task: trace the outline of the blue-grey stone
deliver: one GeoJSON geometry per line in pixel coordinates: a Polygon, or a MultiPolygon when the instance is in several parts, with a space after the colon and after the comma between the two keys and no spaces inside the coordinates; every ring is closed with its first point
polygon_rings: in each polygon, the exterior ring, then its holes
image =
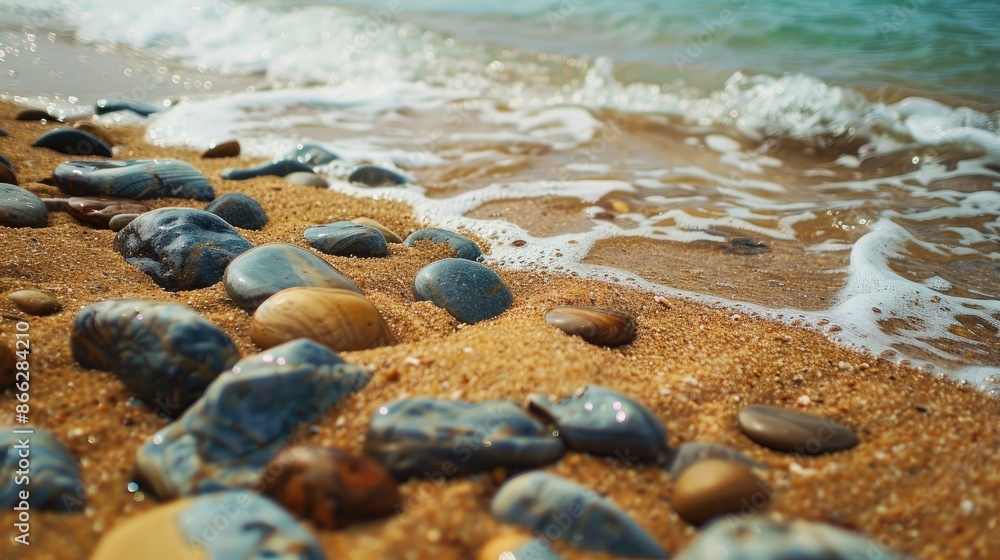
{"type": "Polygon", "coordinates": [[[200,171],[184,161],[173,159],[145,159],[123,161],[70,161],[57,166],[52,176],[60,190],[69,194],[81,196],[109,196],[139,200],[159,198],[184,198],[205,201],[213,200],[215,195],[213,187],[200,171]]]}
{"type": "Polygon", "coordinates": [[[28,425],[0,428],[0,508],[8,512],[22,503],[21,492],[28,491],[28,513],[38,511],[78,511],[82,509],[86,496],[76,457],[54,436],[42,429],[28,425]],[[28,469],[19,463],[23,460],[28,461],[28,469]]]}
{"type": "Polygon", "coordinates": [[[349,221],[340,221],[334,223],[307,228],[304,233],[305,238],[311,246],[326,254],[341,256],[372,257],[383,257],[389,254],[387,243],[385,237],[378,229],[349,221]]]}
{"type": "Polygon", "coordinates": [[[264,300],[285,289],[295,287],[312,287],[346,289],[363,295],[362,291],[351,281],[340,273],[337,269],[315,254],[306,249],[293,245],[272,243],[260,246],[237,257],[231,262],[224,273],[223,282],[228,294],[238,306],[252,314],[264,300]]]}
{"type": "Polygon", "coordinates": [[[0,226],[16,228],[25,227],[46,227],[48,222],[48,212],[45,205],[39,197],[29,191],[12,184],[0,183],[0,226]]]}
{"type": "Polygon", "coordinates": [[[877,558],[881,560],[902,560],[906,558],[867,540],[863,536],[830,525],[802,520],[781,522],[762,516],[753,516],[746,518],[731,516],[713,522],[677,556],[675,560],[850,560],[862,558],[877,558]]]}
{"type": "Polygon", "coordinates": [[[235,488],[250,488],[259,482],[260,471],[281,448],[296,427],[314,421],[338,401],[363,387],[371,377],[365,368],[345,362],[325,346],[305,339],[297,339],[243,359],[215,380],[200,399],[177,420],[159,431],[139,449],[136,470],[139,480],[162,500],[235,488]]]}
{"type": "Polygon", "coordinates": [[[85,131],[71,128],[61,128],[46,132],[32,143],[32,146],[48,148],[63,154],[79,156],[95,156],[110,157],[114,156],[111,149],[103,140],[85,131]]]}
{"type": "Polygon", "coordinates": [[[441,307],[461,322],[471,324],[498,316],[513,304],[513,296],[501,278],[494,271],[479,263],[461,258],[452,258],[434,262],[419,270],[414,282],[414,292],[417,300],[428,300],[441,307]]]}
{"type": "Polygon", "coordinates": [[[12,171],[14,170],[14,167],[12,163],[9,159],[2,155],[0,155],[0,164],[2,164],[8,168],[12,171]]]}
{"type": "Polygon", "coordinates": [[[232,366],[239,358],[239,351],[226,333],[194,311],[181,305],[130,299],[118,299],[99,302],[86,307],[77,315],[70,338],[72,355],[83,367],[110,371],[140,398],[171,416],[177,416],[201,396],[205,389],[218,375],[232,366]]]}
{"type": "Polygon", "coordinates": [[[2,128],[0,128],[0,137],[4,137],[8,136],[8,135],[7,131],[2,128]]]}
{"type": "Polygon", "coordinates": [[[454,249],[458,258],[476,261],[482,257],[482,252],[479,246],[471,240],[458,234],[445,230],[434,228],[427,228],[413,232],[405,239],[404,243],[406,246],[413,247],[417,241],[429,241],[435,243],[446,243],[454,249]]]}
{"type": "Polygon", "coordinates": [[[228,193],[221,196],[206,206],[205,210],[222,218],[232,226],[252,230],[262,230],[269,220],[263,208],[256,200],[242,193],[228,193]]]}
{"type": "Polygon", "coordinates": [[[491,470],[497,467],[528,468],[549,464],[559,459],[564,454],[564,447],[543,425],[529,416],[512,401],[492,401],[477,403],[420,397],[398,400],[382,406],[375,412],[370,422],[364,452],[377,459],[400,481],[416,476],[447,477],[491,470]]]}
{"type": "Polygon", "coordinates": [[[95,110],[98,115],[127,110],[142,116],[148,116],[161,110],[145,103],[128,100],[115,100],[99,99],[95,105],[95,110]]]}
{"type": "Polygon", "coordinates": [[[283,177],[291,173],[298,172],[313,172],[312,166],[294,159],[278,159],[248,168],[237,168],[227,169],[222,172],[221,177],[228,180],[245,180],[262,176],[272,176],[283,177]]]}
{"type": "Polygon", "coordinates": [[[496,493],[491,504],[491,512],[503,522],[520,525],[552,541],[561,540],[583,549],[610,553],[616,556],[643,558],[669,558],[667,551],[643,528],[617,507],[591,490],[559,476],[545,472],[536,471],[519,475],[508,480],[496,493]]]}
{"type": "Polygon", "coordinates": [[[285,155],[282,159],[295,160],[313,167],[323,165],[341,159],[336,154],[317,144],[311,143],[299,143],[295,148],[285,155]]]}
{"type": "Polygon", "coordinates": [[[672,478],[676,479],[689,467],[697,462],[709,459],[719,459],[739,462],[756,469],[764,469],[768,467],[735,449],[722,444],[707,442],[689,442],[672,449],[667,456],[666,468],[672,478]]]}
{"type": "Polygon", "coordinates": [[[205,211],[185,208],[163,208],[140,215],[115,235],[114,248],[130,263],[151,277],[159,286],[168,291],[192,290],[210,286],[220,281],[229,262],[238,255],[254,247],[220,217],[205,211]]]}
{"type": "Polygon", "coordinates": [[[408,179],[399,173],[376,165],[360,165],[348,176],[348,181],[352,183],[360,183],[370,187],[389,186],[409,183],[408,179]]]}
{"type": "Polygon", "coordinates": [[[550,545],[546,540],[536,538],[524,544],[514,551],[512,551],[513,557],[508,559],[504,557],[499,560],[562,560],[552,549],[550,545]]]}
{"type": "Polygon", "coordinates": [[[528,400],[528,409],[556,426],[560,437],[569,449],[587,453],[625,457],[623,460],[652,459],[665,452],[667,447],[667,432],[661,420],[647,408],[631,398],[613,390],[597,386],[589,386],[579,391],[573,396],[554,403],[542,395],[529,395],[528,400]]]}

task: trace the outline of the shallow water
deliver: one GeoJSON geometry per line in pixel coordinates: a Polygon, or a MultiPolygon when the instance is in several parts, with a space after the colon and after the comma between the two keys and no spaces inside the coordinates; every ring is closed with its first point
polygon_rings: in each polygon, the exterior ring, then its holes
{"type": "Polygon", "coordinates": [[[453,2],[192,2],[0,2],[5,93],[71,113],[107,94],[154,102],[170,97],[184,101],[150,121],[148,138],[155,143],[200,147],[235,136],[249,153],[274,157],[305,138],[321,142],[344,158],[324,171],[344,179],[355,164],[368,161],[399,168],[417,181],[408,189],[363,189],[335,181],[334,190],[409,202],[429,223],[475,232],[490,241],[492,262],[641,284],[813,326],[844,342],[925,364],[978,384],[1000,373],[1000,61],[999,4],[851,1],[825,8],[794,0],[618,3],[576,0],[545,4],[517,0],[468,4],[453,2]]]}

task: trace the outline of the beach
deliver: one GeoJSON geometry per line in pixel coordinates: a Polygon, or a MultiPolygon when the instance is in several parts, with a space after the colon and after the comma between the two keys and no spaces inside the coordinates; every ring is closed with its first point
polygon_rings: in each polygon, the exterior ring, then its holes
{"type": "MultiPolygon", "coordinates": [[[[497,398],[522,402],[530,394],[566,395],[586,385],[602,385],[629,395],[646,405],[667,427],[669,447],[695,441],[725,443],[772,468],[762,476],[774,491],[767,515],[819,521],[861,532],[886,549],[923,558],[992,558],[1000,555],[1000,476],[996,468],[1000,438],[1000,403],[977,388],[837,345],[819,333],[716,306],[660,295],[619,282],[580,279],[554,271],[518,271],[492,265],[514,293],[514,305],[497,318],[465,326],[429,302],[415,302],[411,284],[420,267],[452,254],[447,246],[423,244],[411,248],[393,243],[388,257],[363,259],[320,255],[360,287],[381,313],[399,343],[377,349],[341,353],[343,358],[371,369],[372,381],[334,407],[299,441],[360,452],[371,415],[386,402],[406,396],[429,396],[478,402],[497,398]],[[747,439],[736,426],[736,412],[749,404],[771,404],[826,416],[851,427],[862,443],[852,450],[812,457],[773,452],[747,439]],[[559,305],[593,305],[629,312],[638,324],[635,342],[616,349],[594,346],[545,324],[544,312],[559,305]]],[[[244,357],[258,350],[249,337],[250,316],[232,303],[221,284],[190,291],[166,292],[112,249],[115,233],[86,226],[64,213],[52,212],[46,228],[2,229],[4,257],[0,274],[0,291],[39,288],[61,301],[62,311],[46,317],[27,316],[5,299],[1,301],[3,342],[10,344],[18,320],[31,324],[31,424],[53,432],[79,459],[87,496],[82,513],[32,513],[31,547],[3,545],[8,558],[84,558],[112,528],[158,506],[157,500],[127,490],[138,446],[168,422],[148,407],[129,404],[130,394],[112,374],[80,368],[68,352],[71,324],[82,307],[104,300],[125,297],[183,304],[229,333],[244,357]]],[[[447,480],[415,479],[401,485],[402,513],[332,531],[313,531],[329,558],[472,558],[489,538],[517,530],[494,519],[487,507],[505,473],[493,472],[447,480]]],[[[109,129],[118,144],[116,159],[177,157],[192,163],[208,177],[217,193],[242,192],[261,202],[270,219],[263,231],[239,231],[255,245],[277,241],[307,247],[301,232],[308,226],[365,215],[403,235],[424,226],[405,204],[289,184],[273,176],[238,182],[219,179],[222,169],[256,162],[243,158],[201,159],[196,151],[148,145],[141,126],[109,129]]],[[[623,471],[604,458],[571,452],[546,469],[593,489],[623,509],[672,553],[680,552],[698,532],[671,510],[672,480],[660,464],[636,462],[623,471]]],[[[53,124],[12,120],[20,108],[8,103],[0,107],[0,126],[9,133],[0,146],[15,166],[21,185],[41,197],[60,197],[57,188],[40,183],[68,156],[28,145],[53,124]]],[[[699,255],[704,269],[725,268],[733,254],[708,251],[699,255]]],[[[15,400],[9,391],[0,397],[0,418],[12,425],[15,400]]],[[[566,558],[603,558],[556,541],[553,548],[566,558]]],[[[202,203],[171,199],[146,201],[153,207],[202,207],[202,203]]],[[[460,231],[488,248],[492,242],[473,231],[460,231]]],[[[10,528],[15,514],[3,510],[0,524],[10,528]]]]}

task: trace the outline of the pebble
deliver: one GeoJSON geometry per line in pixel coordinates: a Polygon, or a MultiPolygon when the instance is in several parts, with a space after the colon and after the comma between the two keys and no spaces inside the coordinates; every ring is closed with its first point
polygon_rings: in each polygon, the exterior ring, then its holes
{"type": "Polygon", "coordinates": [[[5,511],[10,511],[22,503],[21,492],[29,491],[28,504],[31,514],[37,511],[53,511],[68,512],[82,510],[86,496],[80,473],[77,459],[58,438],[43,429],[27,425],[0,428],[0,507],[5,511]],[[30,469],[18,464],[26,457],[29,461],[30,469]],[[30,477],[30,485],[19,483],[18,479],[30,477]],[[19,432],[31,430],[31,433],[15,433],[15,429],[19,432]]]}
{"type": "Polygon", "coordinates": [[[512,533],[491,538],[481,549],[475,560],[560,560],[545,540],[541,539],[533,539],[528,535],[520,533],[512,533]]]}
{"type": "Polygon", "coordinates": [[[339,400],[360,389],[369,381],[370,375],[365,368],[345,362],[329,349],[311,341],[300,339],[242,359],[213,382],[202,397],[177,420],[163,428],[141,446],[137,455],[136,471],[140,484],[162,500],[234,488],[259,488],[264,467],[282,448],[296,427],[315,421],[339,400]]]}
{"type": "Polygon", "coordinates": [[[641,459],[652,459],[665,452],[667,447],[667,432],[661,420],[642,404],[618,392],[599,386],[587,386],[573,396],[552,404],[544,395],[530,395],[527,400],[528,411],[556,426],[559,436],[569,449],[599,455],[614,455],[625,462],[641,459]]]}
{"type": "Polygon", "coordinates": [[[473,261],[477,261],[481,258],[483,254],[479,246],[471,240],[458,234],[445,230],[434,228],[427,228],[413,232],[404,240],[405,246],[414,247],[417,241],[429,241],[435,243],[446,243],[456,251],[457,258],[465,259],[473,261]]]}
{"type": "Polygon", "coordinates": [[[226,291],[236,304],[246,311],[251,313],[269,297],[287,288],[302,287],[334,288],[348,290],[361,294],[361,290],[334,267],[309,250],[289,244],[271,243],[253,249],[233,259],[225,270],[223,281],[226,291]]]}
{"type": "Polygon", "coordinates": [[[594,307],[576,306],[564,306],[551,309],[545,314],[545,319],[548,324],[556,327],[568,334],[577,336],[594,345],[614,347],[630,343],[634,339],[636,331],[635,321],[631,315],[619,311],[594,307]]]}
{"type": "Polygon", "coordinates": [[[284,159],[292,159],[309,165],[313,167],[326,164],[341,159],[336,154],[317,144],[311,143],[300,143],[291,151],[284,156],[284,159]]]}
{"type": "Polygon", "coordinates": [[[140,214],[118,214],[111,218],[108,223],[108,227],[111,231],[116,232],[121,231],[126,226],[140,216],[140,214]]]}
{"type": "Polygon", "coordinates": [[[121,560],[141,558],[145,560],[254,560],[265,559],[323,560],[325,556],[314,536],[272,500],[250,491],[228,491],[205,496],[184,499],[161,505],[116,524],[98,543],[90,560],[121,560]]]}
{"type": "Polygon", "coordinates": [[[14,185],[18,185],[19,183],[13,168],[7,160],[0,155],[0,183],[4,183],[14,185]]]}
{"type": "Polygon", "coordinates": [[[53,314],[61,310],[61,304],[52,296],[44,292],[34,289],[24,289],[9,293],[6,298],[13,303],[22,311],[29,314],[37,316],[44,316],[53,314]]]}
{"type": "Polygon", "coordinates": [[[719,459],[739,462],[753,469],[767,469],[767,466],[747,456],[735,449],[721,444],[706,442],[690,442],[681,445],[671,450],[667,456],[666,468],[672,479],[676,479],[689,467],[697,462],[709,459],[719,459]]]}
{"type": "Polygon", "coordinates": [[[250,327],[251,339],[261,348],[268,348],[298,338],[308,338],[339,352],[369,349],[394,344],[396,340],[378,310],[365,296],[349,290],[311,287],[293,287],[281,291],[264,301],[254,313],[250,327]]]}
{"type": "Polygon", "coordinates": [[[13,165],[9,159],[2,155],[0,155],[0,164],[2,164],[6,167],[12,171],[14,170],[14,166],[13,165]]]}
{"type": "Polygon", "coordinates": [[[536,471],[514,476],[499,488],[491,503],[491,512],[501,521],[522,526],[551,541],[562,540],[581,549],[604,552],[617,556],[641,558],[669,558],[667,551],[643,528],[617,507],[591,490],[564,478],[547,472],[536,471]]]}
{"type": "Polygon", "coordinates": [[[83,121],[79,121],[72,124],[73,128],[86,132],[100,139],[109,146],[113,146],[115,143],[108,130],[91,122],[83,121]]]}
{"type": "Polygon", "coordinates": [[[829,418],[768,405],[751,405],[740,410],[738,417],[739,427],[750,439],[761,445],[780,451],[813,455],[850,449],[858,445],[859,440],[851,429],[829,418]]]}
{"type": "Polygon", "coordinates": [[[291,173],[285,176],[284,179],[287,184],[299,186],[308,186],[320,188],[328,188],[329,184],[327,180],[313,172],[300,171],[291,173]]]}
{"type": "Polygon", "coordinates": [[[492,470],[499,467],[525,469],[553,463],[564,454],[563,444],[551,434],[546,427],[531,417],[511,401],[490,401],[478,403],[418,397],[398,400],[378,407],[370,422],[365,445],[365,453],[379,460],[399,481],[418,476],[438,479],[492,470]]]}
{"type": "Polygon", "coordinates": [[[115,100],[99,99],[95,105],[95,110],[98,115],[101,115],[113,112],[128,110],[142,116],[148,116],[161,110],[145,103],[128,100],[115,100]]]}
{"type": "Polygon", "coordinates": [[[177,416],[195,401],[218,375],[232,366],[239,358],[239,351],[226,333],[194,311],[182,305],[130,299],[118,299],[99,302],[86,307],[77,315],[70,337],[72,356],[82,367],[110,371],[141,399],[171,416],[177,416]]]}
{"type": "Polygon", "coordinates": [[[116,234],[114,248],[131,264],[150,276],[159,286],[168,291],[193,290],[213,285],[221,280],[226,267],[234,257],[251,249],[252,245],[220,217],[205,211],[186,208],[162,208],[141,215],[116,234]]]}
{"type": "Polygon", "coordinates": [[[312,167],[306,164],[296,160],[282,159],[275,160],[247,168],[233,168],[224,170],[221,175],[221,179],[232,180],[245,180],[257,177],[266,176],[272,176],[283,177],[294,172],[312,172],[312,167]]]}
{"type": "Polygon", "coordinates": [[[241,152],[241,147],[238,141],[233,140],[217,143],[212,143],[208,149],[202,153],[201,157],[209,159],[214,158],[222,158],[239,156],[241,152]]]}
{"type": "Polygon", "coordinates": [[[111,219],[120,214],[140,214],[149,211],[149,207],[138,201],[129,198],[103,197],[72,197],[68,199],[66,211],[71,215],[83,222],[100,227],[109,227],[111,219]]]}
{"type": "Polygon", "coordinates": [[[112,196],[140,200],[158,198],[182,198],[209,201],[215,198],[214,188],[200,171],[184,161],[173,159],[143,159],[123,161],[69,161],[56,167],[53,177],[59,189],[71,195],[86,196],[112,196]]]}
{"type": "Polygon", "coordinates": [[[205,210],[222,218],[232,226],[244,229],[255,230],[262,230],[269,220],[263,208],[256,200],[242,193],[226,193],[207,205],[205,210]]]}
{"type": "Polygon", "coordinates": [[[52,212],[67,212],[69,208],[69,198],[41,198],[41,200],[45,206],[47,211],[52,212]]]}
{"type": "Polygon", "coordinates": [[[881,560],[903,560],[903,557],[857,534],[830,525],[802,520],[787,522],[774,520],[763,516],[756,515],[745,518],[726,518],[717,520],[704,529],[674,560],[761,560],[784,559],[807,560],[844,560],[862,558],[877,558],[881,560]]]}
{"type": "Polygon", "coordinates": [[[402,243],[403,239],[399,237],[396,233],[377,221],[366,217],[358,217],[350,221],[371,227],[373,227],[381,232],[388,243],[402,243]]]}
{"type": "Polygon", "coordinates": [[[300,446],[286,449],[272,459],[262,474],[262,493],[269,496],[298,518],[307,519],[320,529],[337,529],[355,521],[379,517],[392,513],[401,500],[396,482],[382,465],[366,457],[357,456],[338,449],[300,446]]]}
{"type": "Polygon", "coordinates": [[[16,115],[15,119],[19,121],[37,121],[46,120],[59,121],[61,120],[44,110],[36,109],[26,109],[21,111],[16,115]]]}
{"type": "Polygon", "coordinates": [[[768,504],[773,490],[754,474],[751,468],[740,462],[720,459],[705,459],[694,464],[683,472],[675,481],[671,503],[676,512],[685,520],[695,525],[700,525],[717,516],[734,513],[748,514],[757,513],[768,504]]]}
{"type": "Polygon", "coordinates": [[[0,341],[0,392],[12,386],[18,381],[16,377],[17,372],[16,365],[19,360],[13,350],[6,344],[0,341]]]}
{"type": "Polygon", "coordinates": [[[8,135],[7,131],[2,128],[0,128],[0,137],[4,137],[8,136],[8,135]]]}
{"type": "Polygon", "coordinates": [[[46,227],[48,223],[48,212],[43,202],[34,194],[13,184],[0,183],[0,226],[16,228],[25,227],[46,227]]]}
{"type": "Polygon", "coordinates": [[[60,153],[77,156],[92,156],[113,157],[112,149],[102,140],[94,135],[79,129],[69,128],[59,128],[45,133],[33,142],[31,146],[48,148],[60,153]]]}
{"type": "Polygon", "coordinates": [[[479,263],[461,258],[450,258],[431,263],[419,271],[414,282],[414,294],[418,300],[429,300],[463,323],[471,324],[497,317],[513,304],[513,296],[501,278],[494,271],[479,263]]]}
{"type": "Polygon", "coordinates": [[[360,183],[369,187],[390,186],[404,184],[409,182],[407,178],[397,172],[375,165],[360,165],[348,176],[348,181],[352,183],[360,183]]]}
{"type": "Polygon", "coordinates": [[[307,228],[304,233],[305,238],[311,246],[326,254],[340,256],[371,257],[383,257],[389,254],[386,240],[384,236],[378,229],[348,221],[340,221],[329,224],[307,228]]]}

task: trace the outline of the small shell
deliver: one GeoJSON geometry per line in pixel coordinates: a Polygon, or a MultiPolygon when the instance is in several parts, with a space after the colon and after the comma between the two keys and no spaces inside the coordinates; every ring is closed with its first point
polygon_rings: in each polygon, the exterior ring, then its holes
{"type": "Polygon", "coordinates": [[[367,349],[394,344],[395,339],[377,309],[367,298],[352,291],[328,288],[298,287],[282,290],[262,303],[255,312],[251,324],[251,338],[260,348],[265,349],[298,338],[308,338],[337,351],[347,351],[367,349]]]}
{"type": "Polygon", "coordinates": [[[546,314],[545,318],[547,323],[556,327],[568,334],[579,336],[591,344],[602,346],[617,346],[629,343],[634,339],[636,331],[635,322],[631,315],[613,310],[594,307],[574,306],[565,306],[551,309],[546,314]]]}

